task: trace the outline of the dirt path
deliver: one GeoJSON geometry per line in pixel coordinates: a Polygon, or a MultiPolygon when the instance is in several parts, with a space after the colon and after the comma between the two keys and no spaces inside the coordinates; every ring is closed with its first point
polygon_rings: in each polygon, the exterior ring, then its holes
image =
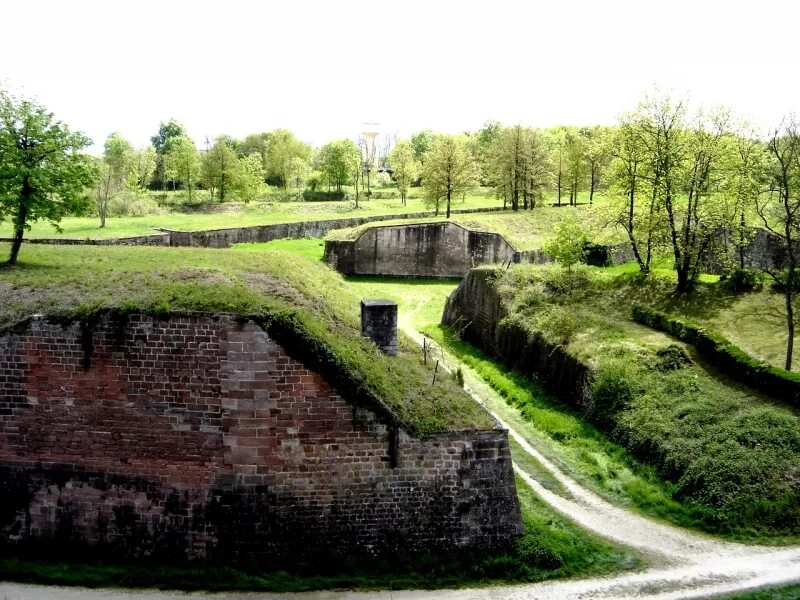
{"type": "MultiPolygon", "coordinates": [[[[508,426],[498,415],[494,415],[523,449],[543,465],[570,493],[571,500],[551,492],[515,465],[516,472],[546,502],[559,512],[601,537],[636,549],[648,557],[654,566],[642,571],[598,578],[470,589],[425,591],[321,592],[284,595],[259,593],[192,594],[156,591],[96,590],[0,583],[0,600],[268,600],[287,597],[297,600],[556,600],[631,600],[635,599],[670,600],[705,598],[767,586],[776,586],[800,581],[800,547],[780,548],[759,547],[720,541],[651,520],[611,504],[581,486],[534,449],[524,438],[508,426]]],[[[483,404],[482,396],[495,393],[470,369],[462,366],[470,393],[483,404]]],[[[457,364],[450,357],[446,364],[457,364]]]]}

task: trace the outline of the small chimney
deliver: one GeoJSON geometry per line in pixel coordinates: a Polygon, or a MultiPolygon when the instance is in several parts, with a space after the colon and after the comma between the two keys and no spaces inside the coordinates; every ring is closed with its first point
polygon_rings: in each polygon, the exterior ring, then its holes
{"type": "Polygon", "coordinates": [[[375,299],[377,300],[361,300],[361,318],[362,336],[370,338],[384,353],[394,356],[397,354],[397,305],[394,301],[375,299]]]}

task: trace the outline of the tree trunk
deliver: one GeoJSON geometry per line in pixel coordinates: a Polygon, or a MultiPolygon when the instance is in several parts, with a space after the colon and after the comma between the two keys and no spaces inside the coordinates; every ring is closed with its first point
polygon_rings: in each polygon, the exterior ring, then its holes
{"type": "Polygon", "coordinates": [[[12,243],[10,256],[8,261],[8,265],[16,265],[20,248],[23,240],[24,232],[24,227],[27,220],[28,212],[28,200],[32,193],[28,179],[24,178],[18,213],[15,222],[14,237],[12,243]]]}
{"type": "Polygon", "coordinates": [[[746,223],[744,210],[742,210],[740,214],[740,221],[739,244],[739,255],[740,269],[745,269],[745,229],[746,223]]]}
{"type": "Polygon", "coordinates": [[[450,218],[451,206],[451,190],[448,186],[446,201],[446,218],[448,219],[450,218]]]}
{"type": "Polygon", "coordinates": [[[785,190],[784,208],[788,217],[785,222],[784,229],[784,234],[787,246],[788,269],[785,290],[785,301],[787,320],[787,343],[785,365],[785,370],[791,370],[793,354],[793,341],[795,328],[793,312],[792,297],[794,293],[795,282],[796,260],[793,237],[793,232],[794,220],[789,205],[789,189],[785,190]]]}

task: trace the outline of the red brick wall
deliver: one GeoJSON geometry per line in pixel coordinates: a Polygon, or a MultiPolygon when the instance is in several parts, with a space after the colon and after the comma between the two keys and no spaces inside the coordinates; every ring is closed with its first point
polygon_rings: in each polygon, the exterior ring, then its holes
{"type": "Polygon", "coordinates": [[[379,421],[369,407],[355,407],[339,396],[321,377],[293,359],[255,323],[238,324],[226,317],[174,316],[167,320],[134,315],[103,320],[87,334],[79,324],[59,325],[36,318],[25,331],[0,337],[0,525],[6,533],[2,545],[16,549],[49,547],[58,552],[109,548],[122,554],[235,560],[243,556],[272,557],[319,549],[460,546],[493,543],[515,536],[521,529],[505,432],[449,433],[421,440],[379,421]],[[391,449],[393,436],[397,441],[394,458],[391,449]]]}

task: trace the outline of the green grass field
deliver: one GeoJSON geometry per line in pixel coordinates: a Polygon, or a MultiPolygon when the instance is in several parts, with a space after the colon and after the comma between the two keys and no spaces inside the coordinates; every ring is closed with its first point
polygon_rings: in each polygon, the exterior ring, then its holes
{"type": "MultiPolygon", "coordinates": [[[[45,222],[34,222],[26,236],[45,238],[103,239],[153,234],[159,228],[187,231],[215,229],[317,220],[412,213],[429,211],[420,197],[410,198],[404,206],[399,199],[367,200],[362,198],[357,209],[353,200],[325,202],[277,202],[246,205],[232,204],[228,208],[238,208],[237,212],[223,212],[211,214],[169,212],[138,217],[110,217],[105,228],[99,228],[99,219],[95,217],[66,217],[60,222],[61,232],[45,222]]],[[[466,196],[463,202],[459,199],[452,206],[457,209],[466,209],[502,206],[502,202],[494,198],[492,191],[487,188],[481,188],[466,196]]],[[[12,233],[10,221],[0,222],[0,237],[10,237],[12,233]]]]}

